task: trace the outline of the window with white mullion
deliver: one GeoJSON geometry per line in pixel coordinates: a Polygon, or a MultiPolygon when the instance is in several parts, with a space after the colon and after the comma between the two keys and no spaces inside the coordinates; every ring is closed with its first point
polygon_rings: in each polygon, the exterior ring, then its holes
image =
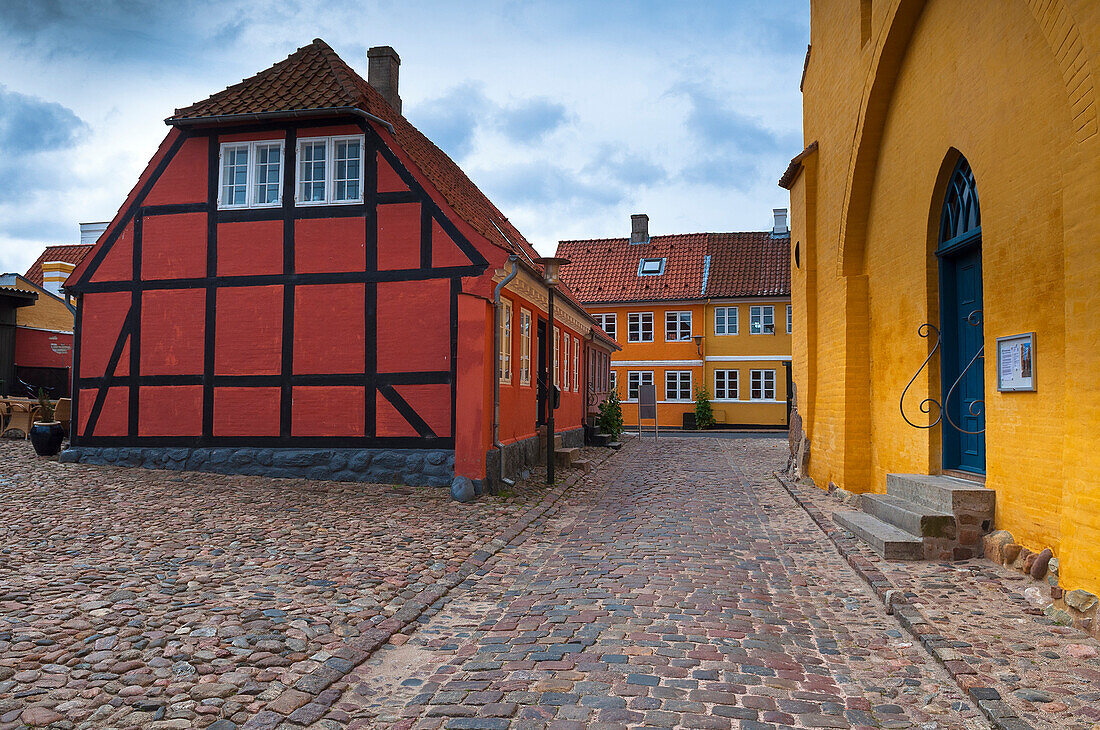
{"type": "Polygon", "coordinates": [[[627,401],[637,401],[639,398],[640,385],[653,385],[653,371],[628,371],[627,396],[627,401]]]}
{"type": "Polygon", "coordinates": [[[750,396],[752,400],[775,400],[775,370],[752,370],[751,375],[750,396]]]}
{"type": "Polygon", "coordinates": [[[298,150],[298,190],[297,201],[299,205],[318,204],[324,204],[327,200],[328,158],[327,151],[328,146],[326,140],[300,140],[298,150]]]}
{"type": "Polygon", "coordinates": [[[223,208],[248,207],[249,143],[241,144],[224,144],[221,148],[221,190],[219,206],[223,208]]]}
{"type": "Polygon", "coordinates": [[[738,388],[738,370],[715,370],[715,398],[718,400],[734,400],[739,397],[738,388]]]}
{"type": "Polygon", "coordinates": [[[628,342],[653,342],[653,313],[647,312],[645,313],[628,313],[628,342]]]}
{"type": "Polygon", "coordinates": [[[362,172],[361,168],[362,144],[358,137],[351,138],[334,138],[333,145],[334,174],[332,175],[333,183],[332,202],[358,202],[362,200],[362,190],[361,186],[362,172]]]}
{"type": "Polygon", "coordinates": [[[730,307],[715,307],[715,335],[738,335],[738,309],[735,305],[730,307]]]}
{"type": "Polygon", "coordinates": [[[692,338],[692,313],[689,311],[670,311],[666,313],[666,342],[690,341],[692,338]]]}
{"type": "Polygon", "coordinates": [[[255,143],[254,148],[254,162],[252,168],[252,207],[273,207],[281,204],[283,144],[279,143],[255,143]]]}
{"type": "Polygon", "coordinates": [[[767,306],[752,306],[750,309],[750,334],[775,334],[774,321],[774,306],[767,306]]]}
{"type": "Polygon", "coordinates": [[[692,371],[666,371],[665,398],[666,401],[688,401],[692,400],[692,371]]]}

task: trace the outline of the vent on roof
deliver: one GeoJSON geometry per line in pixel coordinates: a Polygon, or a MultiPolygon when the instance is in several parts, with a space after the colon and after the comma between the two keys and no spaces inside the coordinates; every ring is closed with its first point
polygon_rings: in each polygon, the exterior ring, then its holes
{"type": "Polygon", "coordinates": [[[787,223],[787,208],[777,208],[773,210],[773,218],[774,220],[772,233],[773,237],[789,236],[790,232],[787,223]]]}
{"type": "Polygon", "coordinates": [[[630,244],[644,243],[648,243],[650,239],[648,226],[649,222],[649,218],[647,214],[631,214],[631,229],[630,244]]]}

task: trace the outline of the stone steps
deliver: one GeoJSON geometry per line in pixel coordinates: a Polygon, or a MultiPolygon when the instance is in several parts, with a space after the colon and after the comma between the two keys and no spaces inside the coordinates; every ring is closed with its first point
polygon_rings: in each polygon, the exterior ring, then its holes
{"type": "Polygon", "coordinates": [[[846,511],[834,513],[833,518],[836,523],[862,540],[875,550],[879,555],[888,560],[921,560],[924,556],[924,544],[922,539],[865,512],[846,511]]]}
{"type": "Polygon", "coordinates": [[[938,512],[928,507],[888,494],[863,494],[861,498],[861,510],[916,537],[935,537],[954,538],[956,534],[956,524],[954,514],[938,512]]]}
{"type": "Polygon", "coordinates": [[[887,474],[887,494],[931,508],[936,511],[956,515],[962,512],[994,514],[995,492],[971,481],[950,477],[913,474],[887,474]]]}
{"type": "Polygon", "coordinates": [[[555,466],[566,468],[571,468],[575,462],[580,460],[579,455],[580,449],[575,447],[568,448],[557,448],[554,453],[555,457],[555,466]]]}
{"type": "Polygon", "coordinates": [[[835,522],[861,538],[886,559],[965,559],[982,554],[981,537],[993,528],[995,493],[972,481],[950,477],[913,474],[887,474],[887,494],[862,494],[860,500],[860,512],[836,513],[835,522]]]}
{"type": "Polygon", "coordinates": [[[618,450],[622,448],[623,444],[618,441],[610,441],[606,446],[614,450],[618,450]]]}
{"type": "Polygon", "coordinates": [[[589,460],[585,459],[577,459],[573,461],[572,466],[573,468],[582,470],[585,474],[591,471],[593,467],[593,463],[589,460]]]}

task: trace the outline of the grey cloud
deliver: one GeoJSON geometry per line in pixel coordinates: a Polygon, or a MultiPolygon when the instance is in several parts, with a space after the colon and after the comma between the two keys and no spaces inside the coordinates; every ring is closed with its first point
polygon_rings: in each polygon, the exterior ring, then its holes
{"type": "Polygon", "coordinates": [[[0,84],[0,182],[0,190],[7,200],[22,200],[38,190],[60,187],[66,177],[61,173],[59,161],[48,159],[49,153],[72,148],[87,130],[87,125],[71,110],[59,104],[9,90],[0,84]]]}
{"type": "Polygon", "coordinates": [[[615,204],[623,200],[623,192],[617,187],[601,185],[586,180],[581,176],[562,167],[540,162],[530,162],[495,169],[482,177],[485,181],[484,187],[492,200],[508,204],[558,204],[583,201],[588,205],[606,206],[615,204]]]}
{"type": "Polygon", "coordinates": [[[565,123],[567,119],[566,109],[564,105],[545,98],[531,98],[513,106],[500,108],[497,113],[497,121],[504,134],[514,141],[527,144],[540,141],[545,136],[565,123]]]}
{"type": "Polygon", "coordinates": [[[408,115],[427,137],[456,160],[461,160],[472,150],[474,137],[480,116],[490,104],[480,84],[467,83],[451,89],[441,96],[419,104],[408,115]]]}
{"type": "Polygon", "coordinates": [[[606,177],[625,186],[636,187],[649,186],[661,183],[668,179],[668,172],[663,167],[642,155],[620,146],[603,145],[584,168],[584,172],[594,175],[606,177]]]}

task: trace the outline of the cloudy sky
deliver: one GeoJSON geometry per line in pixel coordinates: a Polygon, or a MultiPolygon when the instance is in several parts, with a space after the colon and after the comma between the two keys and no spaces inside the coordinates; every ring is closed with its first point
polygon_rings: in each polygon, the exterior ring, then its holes
{"type": "Polygon", "coordinates": [[[400,88],[406,116],[452,157],[543,253],[551,253],[558,239],[628,235],[631,212],[649,213],[652,233],[766,229],[773,208],[787,206],[787,195],[775,184],[790,157],[802,150],[799,79],[808,36],[808,3],[803,0],[686,0],[679,2],[600,0],[437,2],[406,0],[175,0],[1,0],[0,5],[0,213],[0,271],[24,271],[47,243],[77,243],[79,222],[111,219],[166,131],[164,117],[274,63],[319,36],[365,77],[367,47],[391,44],[402,57],[400,88]]]}

